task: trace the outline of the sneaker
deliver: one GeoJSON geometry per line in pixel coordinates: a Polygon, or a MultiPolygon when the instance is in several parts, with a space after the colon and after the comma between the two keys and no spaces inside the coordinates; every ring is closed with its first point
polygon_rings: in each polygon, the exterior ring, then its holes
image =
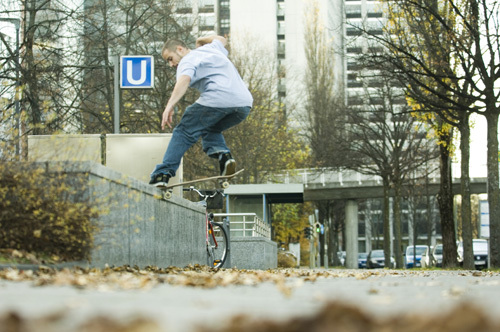
{"type": "Polygon", "coordinates": [[[150,181],[149,184],[158,187],[166,187],[168,184],[169,180],[171,177],[170,175],[166,174],[158,174],[154,176],[153,176],[150,181]]]}
{"type": "Polygon", "coordinates": [[[232,157],[230,153],[223,153],[219,156],[220,174],[222,176],[231,175],[235,173],[236,171],[236,162],[232,157]]]}

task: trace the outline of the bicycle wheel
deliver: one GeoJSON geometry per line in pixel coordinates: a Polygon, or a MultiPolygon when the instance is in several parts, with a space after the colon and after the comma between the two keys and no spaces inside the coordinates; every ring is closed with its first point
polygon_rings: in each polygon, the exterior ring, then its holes
{"type": "Polygon", "coordinates": [[[208,265],[215,268],[219,268],[222,267],[227,257],[227,251],[228,243],[226,231],[222,226],[222,223],[210,222],[210,227],[207,246],[208,261],[208,265]]]}

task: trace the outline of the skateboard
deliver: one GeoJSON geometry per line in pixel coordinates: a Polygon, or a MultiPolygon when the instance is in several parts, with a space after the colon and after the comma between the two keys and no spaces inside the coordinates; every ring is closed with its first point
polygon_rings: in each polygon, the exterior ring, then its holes
{"type": "Polygon", "coordinates": [[[227,180],[232,178],[238,175],[244,171],[244,169],[242,169],[230,175],[220,176],[215,176],[202,178],[174,184],[168,185],[164,187],[160,187],[158,188],[164,191],[164,196],[163,194],[164,199],[168,199],[172,197],[172,188],[176,188],[175,187],[188,185],[201,182],[210,181],[216,181],[220,180],[222,188],[225,189],[229,187],[229,183],[227,180]]]}

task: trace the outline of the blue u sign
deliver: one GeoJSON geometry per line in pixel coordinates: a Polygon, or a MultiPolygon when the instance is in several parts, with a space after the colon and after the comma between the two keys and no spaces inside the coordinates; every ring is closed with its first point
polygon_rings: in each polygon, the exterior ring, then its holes
{"type": "Polygon", "coordinates": [[[152,56],[121,56],[120,61],[120,88],[154,88],[154,60],[152,56]]]}

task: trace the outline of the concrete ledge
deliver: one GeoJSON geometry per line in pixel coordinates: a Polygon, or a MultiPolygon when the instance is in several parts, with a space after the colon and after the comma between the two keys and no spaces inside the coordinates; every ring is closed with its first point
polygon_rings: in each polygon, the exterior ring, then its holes
{"type": "Polygon", "coordinates": [[[107,264],[116,266],[127,265],[136,265],[140,267],[151,265],[162,267],[175,266],[183,267],[190,264],[206,264],[205,231],[204,225],[205,217],[204,209],[195,203],[174,195],[169,201],[162,200],[162,191],[147,184],[93,162],[48,162],[43,164],[49,171],[70,174],[70,179],[77,178],[83,182],[76,195],[83,195],[90,200],[106,200],[101,206],[108,211],[100,215],[96,221],[100,229],[94,239],[95,247],[92,252],[90,266],[103,267],[107,264]]]}
{"type": "Polygon", "coordinates": [[[262,237],[231,237],[231,267],[242,269],[272,269],[277,268],[277,244],[269,239],[262,237]]]}
{"type": "MultiPolygon", "coordinates": [[[[175,195],[169,200],[162,200],[162,191],[143,182],[94,162],[40,162],[34,163],[43,167],[49,172],[66,174],[68,185],[75,189],[74,197],[81,201],[98,202],[101,213],[95,221],[100,230],[94,235],[94,248],[91,252],[90,262],[69,262],[74,265],[95,267],[136,265],[142,268],[149,265],[162,267],[173,266],[183,267],[192,264],[207,265],[207,258],[205,242],[205,212],[204,207],[175,195]]],[[[265,237],[231,237],[231,267],[243,269],[271,269],[277,267],[277,244],[265,237]]],[[[34,268],[31,266],[19,266],[19,268],[34,268]]]]}

